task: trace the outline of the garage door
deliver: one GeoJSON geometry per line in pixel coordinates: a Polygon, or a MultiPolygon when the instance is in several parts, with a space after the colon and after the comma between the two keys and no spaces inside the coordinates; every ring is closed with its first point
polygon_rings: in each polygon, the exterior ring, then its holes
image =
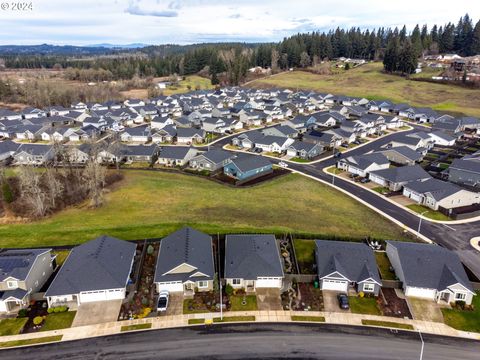
{"type": "Polygon", "coordinates": [[[333,280],[328,280],[324,279],[323,281],[322,279],[322,290],[327,290],[342,291],[346,292],[348,287],[348,283],[347,281],[333,280]]]}
{"type": "Polygon", "coordinates": [[[282,286],[282,279],[280,278],[258,278],[256,282],[256,288],[264,288],[268,287],[273,288],[281,288],[282,286]]]}
{"type": "Polygon", "coordinates": [[[80,303],[87,302],[100,301],[107,300],[106,293],[105,291],[94,291],[90,292],[80,293],[80,303]]]}
{"type": "Polygon", "coordinates": [[[422,298],[431,299],[435,299],[435,296],[436,290],[432,289],[419,288],[413,287],[407,287],[405,294],[408,296],[422,298]]]}
{"type": "Polygon", "coordinates": [[[158,292],[165,290],[171,292],[182,292],[183,290],[183,286],[182,282],[167,282],[163,283],[159,283],[158,286],[158,292]]]}

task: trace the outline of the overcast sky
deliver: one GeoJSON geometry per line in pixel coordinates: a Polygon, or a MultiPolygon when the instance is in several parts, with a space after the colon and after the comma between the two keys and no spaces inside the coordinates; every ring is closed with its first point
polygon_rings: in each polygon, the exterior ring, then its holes
{"type": "Polygon", "coordinates": [[[316,30],[329,30],[337,27],[348,28],[353,26],[363,28],[376,28],[380,26],[407,26],[410,31],[415,24],[443,24],[449,21],[457,22],[460,16],[468,12],[474,21],[478,21],[480,14],[480,0],[457,0],[450,2],[443,0],[403,0],[399,1],[377,0],[234,0],[39,0],[32,0],[33,10],[20,11],[11,9],[11,3],[19,0],[0,0],[0,44],[38,44],[42,43],[83,45],[102,43],[124,44],[133,43],[159,44],[170,43],[184,44],[200,42],[241,41],[250,42],[277,41],[291,34],[316,30]],[[5,2],[10,8],[3,10],[5,2]]]}

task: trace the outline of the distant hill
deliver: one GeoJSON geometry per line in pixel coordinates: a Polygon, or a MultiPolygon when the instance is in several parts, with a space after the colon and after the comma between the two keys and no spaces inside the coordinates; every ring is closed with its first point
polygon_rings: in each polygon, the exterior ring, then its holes
{"type": "Polygon", "coordinates": [[[101,44],[94,44],[88,45],[85,47],[95,48],[99,48],[118,49],[136,49],[145,47],[149,46],[149,45],[141,43],[121,44],[99,43],[101,44]]]}
{"type": "Polygon", "coordinates": [[[0,55],[62,55],[67,56],[90,55],[100,55],[114,52],[115,49],[106,47],[94,46],[84,46],[62,45],[39,44],[41,45],[0,45],[0,55]]]}

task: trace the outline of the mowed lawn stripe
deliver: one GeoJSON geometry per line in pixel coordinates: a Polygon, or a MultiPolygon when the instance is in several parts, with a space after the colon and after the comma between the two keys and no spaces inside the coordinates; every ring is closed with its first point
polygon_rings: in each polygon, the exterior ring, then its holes
{"type": "Polygon", "coordinates": [[[331,236],[363,238],[367,236],[386,239],[403,239],[402,230],[374,212],[339,191],[297,174],[292,174],[248,188],[232,188],[202,178],[180,174],[146,171],[124,171],[125,179],[105,195],[105,205],[97,209],[90,209],[87,203],[65,210],[46,219],[27,223],[4,225],[0,228],[0,247],[20,247],[77,244],[101,235],[106,234],[128,240],[162,237],[186,224],[209,233],[260,232],[325,234],[331,236]]]}

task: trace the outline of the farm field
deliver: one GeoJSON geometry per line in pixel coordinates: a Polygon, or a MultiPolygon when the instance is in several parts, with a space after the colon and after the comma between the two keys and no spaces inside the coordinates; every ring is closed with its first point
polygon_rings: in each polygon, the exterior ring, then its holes
{"type": "Polygon", "coordinates": [[[407,103],[413,106],[431,107],[436,110],[458,114],[463,114],[473,116],[480,116],[480,89],[469,89],[456,86],[407,80],[399,76],[382,73],[382,63],[370,63],[353,69],[329,75],[319,75],[303,71],[295,71],[279,74],[269,78],[260,79],[250,83],[249,87],[281,87],[295,89],[306,89],[340,95],[363,97],[370,99],[387,99],[397,103],[407,103]]]}
{"type": "Polygon", "coordinates": [[[202,178],[180,174],[146,171],[124,171],[125,179],[106,195],[106,204],[98,209],[92,209],[86,204],[64,210],[48,218],[33,222],[2,225],[0,229],[0,247],[21,247],[78,244],[105,234],[128,240],[162,237],[187,224],[207,233],[257,232],[294,233],[322,238],[349,237],[360,239],[370,236],[379,239],[405,239],[402,229],[347,196],[327,186],[295,174],[290,174],[250,188],[232,188],[202,178]]]}

